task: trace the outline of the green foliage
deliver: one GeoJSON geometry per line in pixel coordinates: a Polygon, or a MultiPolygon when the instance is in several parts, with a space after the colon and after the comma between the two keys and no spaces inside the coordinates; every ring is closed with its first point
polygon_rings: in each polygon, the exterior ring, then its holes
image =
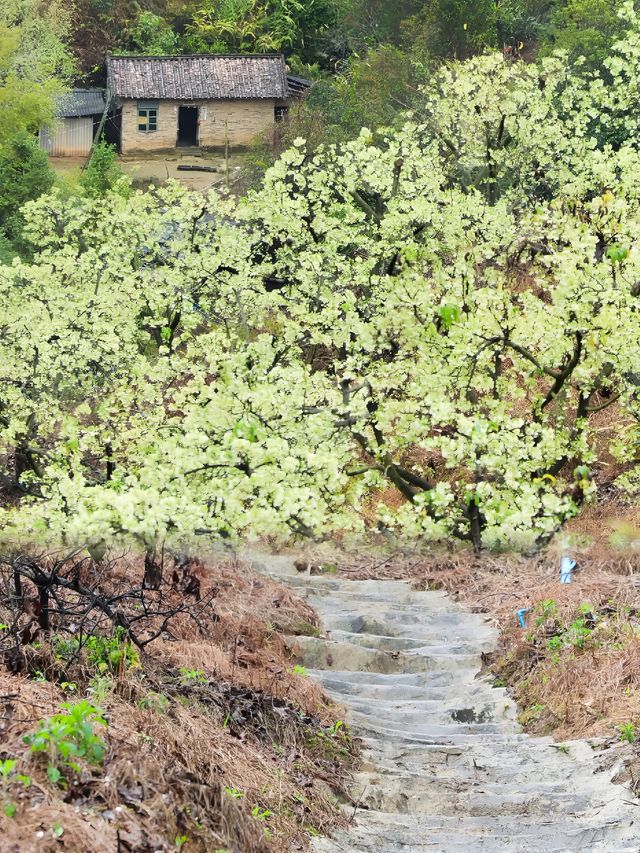
{"type": "Polygon", "coordinates": [[[496,9],[497,43],[498,47],[506,46],[517,51],[530,53],[548,26],[553,5],[553,0],[501,0],[496,9]]]}
{"type": "Polygon", "coordinates": [[[368,51],[363,59],[352,59],[342,74],[330,84],[318,84],[311,90],[306,105],[308,109],[321,109],[328,124],[341,128],[344,135],[355,136],[363,126],[372,127],[389,126],[395,123],[401,110],[411,108],[419,75],[408,55],[395,46],[382,45],[368,51]]]}
{"type": "Polygon", "coordinates": [[[27,201],[35,199],[50,190],[56,178],[49,166],[46,153],[40,150],[34,139],[25,131],[15,136],[0,149],[0,251],[7,260],[16,253],[27,251],[23,235],[24,219],[22,208],[27,201]]]}
{"type": "Polygon", "coordinates": [[[233,799],[240,799],[244,797],[244,792],[234,787],[224,787],[224,791],[226,795],[233,799]]]}
{"type": "Polygon", "coordinates": [[[109,675],[105,675],[97,674],[90,680],[87,692],[94,704],[98,706],[102,706],[114,689],[114,679],[109,675]]]}
{"type": "Polygon", "coordinates": [[[193,52],[284,52],[290,55],[297,55],[306,61],[314,61],[320,46],[323,32],[336,23],[336,8],[333,0],[277,0],[222,0],[218,2],[205,0],[195,13],[192,22],[187,28],[186,47],[193,52]]]}
{"type": "Polygon", "coordinates": [[[149,55],[174,55],[180,52],[180,41],[177,34],[166,20],[160,16],[149,11],[141,11],[129,32],[130,50],[138,54],[149,55]]]}
{"type": "Polygon", "coordinates": [[[140,667],[139,653],[127,638],[123,628],[117,627],[111,637],[100,635],[90,635],[82,639],[58,637],[54,639],[54,651],[58,659],[69,662],[78,657],[82,649],[86,651],[88,661],[95,669],[99,675],[96,684],[96,689],[101,691],[107,689],[111,679],[105,673],[117,673],[122,666],[126,670],[140,667]]]}
{"type": "Polygon", "coordinates": [[[58,2],[53,3],[48,17],[43,5],[31,0],[21,3],[8,0],[0,10],[0,116],[0,152],[15,139],[35,134],[42,124],[51,123],[55,110],[54,98],[63,91],[65,82],[71,71],[67,53],[60,40],[60,33],[64,33],[66,24],[62,24],[56,35],[55,18],[62,7],[58,2]]]}
{"type": "Polygon", "coordinates": [[[200,684],[207,684],[207,679],[203,670],[186,668],[187,667],[180,667],[180,684],[183,686],[192,686],[200,684]]]}
{"type": "Polygon", "coordinates": [[[130,182],[124,175],[119,166],[115,146],[108,144],[102,139],[94,147],[90,160],[79,181],[80,186],[89,197],[99,197],[105,195],[108,191],[116,190],[126,197],[130,190],[130,182]]]}
{"type": "Polygon", "coordinates": [[[589,69],[601,68],[611,52],[612,45],[624,36],[628,26],[620,14],[625,4],[625,0],[566,0],[554,7],[544,43],[544,49],[547,53],[555,49],[567,50],[571,60],[580,62],[582,68],[589,69]]]}
{"type": "Polygon", "coordinates": [[[545,624],[549,619],[555,619],[558,613],[558,604],[552,599],[547,599],[538,603],[535,608],[535,612],[537,615],[535,621],[535,625],[539,627],[545,624]]]}
{"type": "MultiPolygon", "coordinates": [[[[371,127],[354,138],[312,149],[296,137],[258,190],[242,198],[196,195],[171,184],[151,193],[65,199],[58,192],[26,205],[25,234],[38,250],[31,261],[0,267],[0,294],[6,316],[0,343],[0,434],[5,480],[15,485],[17,497],[0,508],[3,536],[86,545],[94,551],[115,544],[183,546],[198,536],[224,540],[266,535],[281,539],[375,526],[399,537],[470,542],[475,547],[538,549],[597,495],[599,462],[613,453],[625,470],[617,485],[630,490],[640,482],[637,355],[640,258],[634,249],[640,218],[637,188],[640,100],[633,81],[640,70],[639,21],[626,7],[629,35],[611,50],[606,77],[577,75],[561,57],[546,58],[540,66],[511,61],[496,52],[443,66],[423,89],[413,111],[380,133],[371,127]],[[597,431],[595,414],[615,401],[630,427],[610,441],[597,431]],[[377,499],[391,484],[398,498],[391,507],[377,499]],[[367,518],[358,512],[367,497],[367,518]]],[[[580,649],[588,639],[587,617],[580,616],[559,642],[580,649]]]]}
{"type": "Polygon", "coordinates": [[[2,807],[5,815],[10,818],[14,817],[17,810],[17,806],[9,797],[9,788],[11,784],[17,782],[27,788],[31,785],[31,778],[26,775],[18,773],[16,768],[18,763],[16,759],[8,758],[0,761],[0,790],[2,801],[2,807]]]}
{"type": "Polygon", "coordinates": [[[74,703],[62,703],[62,707],[68,713],[60,713],[41,721],[36,731],[32,734],[24,736],[23,740],[34,753],[46,753],[48,760],[47,776],[51,782],[64,786],[69,782],[66,775],[69,771],[80,772],[80,761],[84,761],[91,765],[98,765],[103,762],[107,745],[95,732],[95,727],[107,725],[100,709],[85,700],[74,703]]]}
{"type": "Polygon", "coordinates": [[[35,0],[4,0],[0,9],[0,27],[8,27],[16,41],[15,51],[12,57],[12,69],[19,78],[26,79],[35,83],[44,83],[52,79],[56,79],[63,83],[68,83],[76,73],[75,64],[67,42],[71,34],[73,21],[73,9],[63,0],[50,0],[45,4],[35,0]]]}
{"type": "Polygon", "coordinates": [[[255,804],[251,810],[251,815],[258,820],[262,821],[266,820],[270,817],[272,813],[270,810],[261,808],[259,805],[255,804]]]}
{"type": "Polygon", "coordinates": [[[163,713],[167,710],[169,703],[168,699],[164,694],[151,691],[138,702],[140,708],[152,710],[157,713],[163,713]]]}
{"type": "Polygon", "coordinates": [[[419,45],[423,52],[434,57],[452,57],[463,59],[478,53],[487,47],[497,47],[497,4],[491,0],[428,0],[421,5],[419,12],[402,23],[402,28],[405,38],[415,45],[419,45]]]}
{"type": "Polygon", "coordinates": [[[579,617],[572,622],[562,633],[550,638],[547,643],[547,648],[551,650],[558,650],[569,647],[582,651],[586,646],[592,635],[592,628],[588,627],[588,622],[584,617],[579,617]]]}
{"type": "Polygon", "coordinates": [[[351,742],[351,738],[348,729],[342,721],[338,721],[323,729],[319,729],[312,734],[309,739],[309,746],[320,750],[325,758],[334,758],[338,756],[344,756],[348,755],[351,742]]]}
{"type": "Polygon", "coordinates": [[[635,742],[637,738],[637,725],[633,722],[627,722],[619,726],[619,734],[620,740],[631,744],[635,742]]]}
{"type": "Polygon", "coordinates": [[[110,671],[116,673],[122,667],[126,670],[140,667],[139,653],[127,638],[124,629],[117,627],[112,638],[100,635],[92,635],[88,637],[85,644],[88,654],[89,662],[96,668],[99,673],[104,673],[110,671]]]}

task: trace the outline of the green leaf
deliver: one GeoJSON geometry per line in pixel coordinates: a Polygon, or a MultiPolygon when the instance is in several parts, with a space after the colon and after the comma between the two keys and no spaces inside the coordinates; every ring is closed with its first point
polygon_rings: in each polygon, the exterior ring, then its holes
{"type": "Polygon", "coordinates": [[[456,323],[460,321],[461,313],[459,307],[453,304],[444,304],[439,307],[438,314],[444,326],[448,330],[456,323]]]}
{"type": "Polygon", "coordinates": [[[50,782],[54,784],[58,784],[63,777],[62,774],[58,768],[50,764],[47,768],[47,776],[50,782]]]}

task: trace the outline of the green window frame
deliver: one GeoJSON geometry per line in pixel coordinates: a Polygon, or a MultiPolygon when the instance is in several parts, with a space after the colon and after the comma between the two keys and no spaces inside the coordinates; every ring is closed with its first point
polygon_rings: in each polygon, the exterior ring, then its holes
{"type": "Polygon", "coordinates": [[[156,101],[138,101],[138,132],[149,133],[157,131],[158,127],[158,119],[159,103],[156,101]]]}

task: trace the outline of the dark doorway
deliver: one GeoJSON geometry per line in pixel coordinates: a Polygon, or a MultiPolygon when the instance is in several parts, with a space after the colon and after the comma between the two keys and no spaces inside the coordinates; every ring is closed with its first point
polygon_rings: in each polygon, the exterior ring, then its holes
{"type": "Polygon", "coordinates": [[[198,143],[198,107],[180,106],[178,118],[178,135],[177,144],[180,146],[196,146],[198,143]]]}

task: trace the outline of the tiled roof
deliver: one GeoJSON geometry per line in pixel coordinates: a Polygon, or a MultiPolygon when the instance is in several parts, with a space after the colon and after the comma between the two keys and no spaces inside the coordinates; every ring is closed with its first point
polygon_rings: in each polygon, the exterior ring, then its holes
{"type": "Polygon", "coordinates": [[[199,55],[168,57],[124,56],[111,56],[107,58],[108,85],[113,95],[120,98],[193,100],[198,99],[240,99],[285,98],[288,92],[285,63],[282,55],[199,55]]]}
{"type": "Polygon", "coordinates": [[[309,91],[313,84],[312,81],[293,75],[287,75],[287,82],[290,96],[295,97],[302,97],[309,91]]]}
{"type": "Polygon", "coordinates": [[[84,116],[99,115],[103,113],[105,105],[104,91],[100,89],[74,89],[58,98],[56,106],[56,113],[58,117],[79,117],[84,116]]]}

